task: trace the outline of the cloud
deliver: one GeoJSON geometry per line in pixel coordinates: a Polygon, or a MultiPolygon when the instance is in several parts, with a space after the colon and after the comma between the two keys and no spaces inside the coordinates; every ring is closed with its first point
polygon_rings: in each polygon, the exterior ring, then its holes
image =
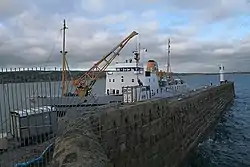
{"type": "Polygon", "coordinates": [[[249,61],[250,39],[247,30],[249,26],[242,18],[248,11],[248,2],[241,0],[227,0],[229,1],[219,0],[202,1],[192,0],[183,1],[177,0],[166,0],[168,1],[156,0],[137,1],[125,0],[118,1],[112,0],[78,0],[71,2],[64,0],[56,0],[52,2],[47,0],[39,1],[33,1],[25,0],[21,2],[10,0],[8,1],[1,1],[1,8],[0,13],[3,20],[0,24],[0,67],[9,67],[60,66],[61,60],[60,52],[61,48],[62,35],[60,31],[63,19],[66,19],[68,28],[66,35],[66,47],[68,52],[67,56],[71,69],[78,68],[85,69],[90,67],[104,55],[107,53],[125,37],[134,30],[140,33],[139,37],[133,38],[127,46],[122,50],[121,54],[117,60],[124,60],[131,56],[139,40],[143,48],[148,48],[148,53],[141,58],[145,62],[149,59],[156,59],[159,63],[161,68],[164,67],[166,59],[166,42],[169,37],[171,40],[171,57],[172,69],[177,72],[216,72],[218,63],[223,63],[229,71],[250,71],[249,61]],[[243,21],[245,27],[244,32],[242,27],[243,21]]]}
{"type": "Polygon", "coordinates": [[[103,0],[82,0],[82,3],[81,4],[83,9],[87,11],[92,13],[93,12],[99,12],[103,11],[104,7],[105,9],[105,3],[107,3],[103,0]]]}
{"type": "Polygon", "coordinates": [[[217,21],[222,21],[222,20],[234,17],[236,17],[244,13],[249,13],[250,9],[250,6],[248,1],[246,0],[219,0],[217,4],[216,2],[209,10],[205,10],[205,12],[200,12],[202,13],[205,20],[210,22],[217,21]]]}
{"type": "Polygon", "coordinates": [[[28,0],[19,1],[11,0],[1,0],[0,3],[0,16],[1,20],[7,18],[8,18],[14,15],[21,13],[28,5],[28,0]]]}

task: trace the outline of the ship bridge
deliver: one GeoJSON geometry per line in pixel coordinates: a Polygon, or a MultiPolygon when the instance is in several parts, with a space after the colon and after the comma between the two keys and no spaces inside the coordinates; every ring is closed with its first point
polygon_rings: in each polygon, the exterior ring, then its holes
{"type": "Polygon", "coordinates": [[[107,70],[106,81],[106,89],[105,94],[109,95],[113,94],[118,95],[122,95],[122,87],[131,86],[136,86],[138,85],[137,76],[143,76],[144,72],[144,69],[143,64],[139,63],[137,64],[135,60],[131,59],[127,60],[123,61],[125,62],[117,62],[107,70]]]}

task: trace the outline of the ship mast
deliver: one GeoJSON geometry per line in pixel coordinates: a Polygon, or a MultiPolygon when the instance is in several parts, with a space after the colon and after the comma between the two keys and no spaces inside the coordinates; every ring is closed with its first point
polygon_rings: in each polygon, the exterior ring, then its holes
{"type": "Polygon", "coordinates": [[[138,41],[136,44],[136,49],[137,50],[133,51],[135,57],[134,58],[136,61],[136,72],[137,80],[139,80],[139,76],[138,76],[140,71],[139,70],[138,68],[140,59],[140,50],[141,48],[139,38],[138,39],[137,37],[138,41]]]}
{"type": "Polygon", "coordinates": [[[171,78],[171,73],[170,75],[171,71],[170,60],[170,37],[168,40],[168,49],[167,62],[167,75],[170,80],[171,78]]]}
{"type": "Polygon", "coordinates": [[[136,60],[136,67],[138,71],[137,72],[137,81],[139,78],[139,72],[140,74],[139,65],[140,58],[141,54],[140,56],[141,52],[141,47],[140,42],[139,40],[138,47],[138,56],[136,60]]]}
{"type": "Polygon", "coordinates": [[[63,31],[62,44],[62,51],[60,51],[60,52],[62,56],[62,96],[65,96],[67,90],[66,83],[66,72],[67,68],[66,55],[67,54],[66,47],[66,41],[65,39],[66,29],[68,29],[68,27],[66,27],[66,21],[64,20],[63,24],[63,28],[61,30],[63,31]]]}

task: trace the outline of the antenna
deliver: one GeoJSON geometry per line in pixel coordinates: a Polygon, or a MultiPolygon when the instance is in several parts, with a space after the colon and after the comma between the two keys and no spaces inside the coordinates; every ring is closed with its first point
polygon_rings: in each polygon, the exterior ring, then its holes
{"type": "Polygon", "coordinates": [[[168,40],[168,49],[167,62],[167,72],[169,79],[170,77],[171,68],[170,65],[170,37],[168,40]]]}
{"type": "Polygon", "coordinates": [[[60,51],[60,52],[62,56],[62,93],[63,97],[65,95],[67,90],[66,89],[66,69],[67,65],[66,58],[67,51],[66,50],[66,38],[65,33],[66,35],[66,29],[68,29],[67,25],[66,27],[66,22],[64,18],[63,24],[63,28],[61,30],[63,31],[62,44],[62,51],[60,51]]]}

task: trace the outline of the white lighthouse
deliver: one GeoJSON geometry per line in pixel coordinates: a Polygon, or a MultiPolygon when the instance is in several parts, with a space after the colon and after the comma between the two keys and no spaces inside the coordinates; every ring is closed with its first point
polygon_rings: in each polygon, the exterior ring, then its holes
{"type": "Polygon", "coordinates": [[[220,82],[221,84],[225,82],[224,77],[224,66],[221,64],[220,63],[219,70],[220,78],[220,82]]]}

